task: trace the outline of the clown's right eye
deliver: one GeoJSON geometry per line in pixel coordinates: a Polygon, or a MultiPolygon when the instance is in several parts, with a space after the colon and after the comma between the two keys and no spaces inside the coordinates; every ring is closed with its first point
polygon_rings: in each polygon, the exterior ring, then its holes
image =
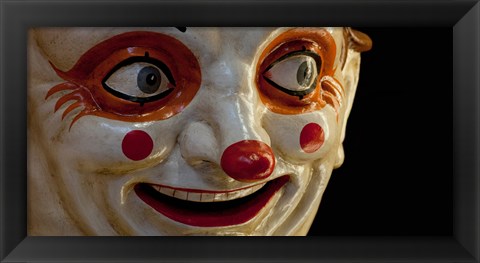
{"type": "Polygon", "coordinates": [[[166,97],[175,87],[175,83],[168,67],[160,61],[152,59],[148,57],[132,57],[122,62],[109,72],[102,82],[104,88],[110,93],[120,98],[131,101],[140,103],[144,103],[157,100],[166,97]]]}
{"type": "Polygon", "coordinates": [[[266,69],[263,75],[266,81],[276,88],[288,94],[296,96],[303,96],[308,94],[315,90],[318,77],[321,66],[321,59],[317,54],[307,51],[297,51],[299,52],[290,53],[274,62],[268,67],[266,69]]]}

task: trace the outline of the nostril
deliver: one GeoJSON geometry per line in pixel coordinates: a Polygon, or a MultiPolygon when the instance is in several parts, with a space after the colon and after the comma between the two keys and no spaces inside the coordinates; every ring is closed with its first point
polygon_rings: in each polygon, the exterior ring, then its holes
{"type": "Polygon", "coordinates": [[[264,179],[271,175],[275,166],[275,158],[272,149],[264,143],[256,140],[244,140],[233,144],[226,148],[221,157],[221,166],[225,173],[234,179],[239,181],[248,182],[256,181],[264,179]]]}

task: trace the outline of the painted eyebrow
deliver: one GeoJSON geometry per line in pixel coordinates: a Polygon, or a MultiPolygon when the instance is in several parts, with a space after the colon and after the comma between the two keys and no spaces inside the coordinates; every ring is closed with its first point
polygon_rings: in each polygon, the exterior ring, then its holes
{"type": "Polygon", "coordinates": [[[184,33],[185,31],[186,33],[187,28],[188,27],[175,27],[175,28],[184,33]]]}

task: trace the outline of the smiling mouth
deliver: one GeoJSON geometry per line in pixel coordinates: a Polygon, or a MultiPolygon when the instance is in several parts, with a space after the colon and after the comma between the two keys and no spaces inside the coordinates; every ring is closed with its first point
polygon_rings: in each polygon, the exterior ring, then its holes
{"type": "Polygon", "coordinates": [[[234,191],[209,191],[189,189],[176,189],[169,187],[145,183],[135,185],[134,190],[138,197],[158,212],[175,221],[192,226],[203,227],[216,227],[236,225],[244,223],[256,216],[269,202],[272,198],[289,180],[289,176],[286,175],[270,181],[265,184],[258,185],[234,191]]]}

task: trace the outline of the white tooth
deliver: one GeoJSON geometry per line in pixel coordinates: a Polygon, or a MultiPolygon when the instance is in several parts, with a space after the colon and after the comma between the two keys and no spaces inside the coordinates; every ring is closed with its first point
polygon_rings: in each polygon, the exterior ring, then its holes
{"type": "Polygon", "coordinates": [[[214,194],[212,193],[202,193],[201,200],[201,202],[212,202],[214,199],[214,194]]]}
{"type": "Polygon", "coordinates": [[[227,201],[231,199],[232,193],[230,192],[226,192],[228,193],[224,193],[222,199],[223,197],[223,201],[227,201]]]}
{"type": "Polygon", "coordinates": [[[251,188],[245,189],[245,192],[241,193],[244,195],[241,197],[244,197],[253,193],[253,187],[249,187],[251,188]]]}
{"type": "Polygon", "coordinates": [[[163,194],[183,200],[198,202],[214,202],[227,201],[236,199],[244,197],[250,195],[254,193],[263,187],[265,183],[253,186],[246,189],[234,191],[235,192],[215,193],[199,193],[176,190],[168,187],[164,187],[157,185],[151,185],[155,190],[163,194]]]}
{"type": "Polygon", "coordinates": [[[215,194],[214,195],[214,201],[222,201],[226,200],[226,194],[222,193],[217,193],[215,194]]]}
{"type": "Polygon", "coordinates": [[[241,196],[241,192],[243,191],[237,191],[235,192],[229,192],[228,195],[228,200],[231,200],[239,198],[241,196]]]}
{"type": "Polygon", "coordinates": [[[191,201],[199,202],[200,201],[200,197],[201,193],[196,193],[190,192],[188,195],[188,200],[191,201]]]}
{"type": "Polygon", "coordinates": [[[170,188],[164,187],[160,189],[161,193],[162,193],[169,196],[173,196],[174,190],[170,188]]]}
{"type": "Polygon", "coordinates": [[[253,193],[257,191],[262,188],[265,184],[264,182],[264,184],[260,184],[253,187],[252,193],[253,193]]]}
{"type": "Polygon", "coordinates": [[[176,190],[175,193],[174,197],[179,199],[186,200],[187,198],[187,192],[183,191],[176,190]]]}

